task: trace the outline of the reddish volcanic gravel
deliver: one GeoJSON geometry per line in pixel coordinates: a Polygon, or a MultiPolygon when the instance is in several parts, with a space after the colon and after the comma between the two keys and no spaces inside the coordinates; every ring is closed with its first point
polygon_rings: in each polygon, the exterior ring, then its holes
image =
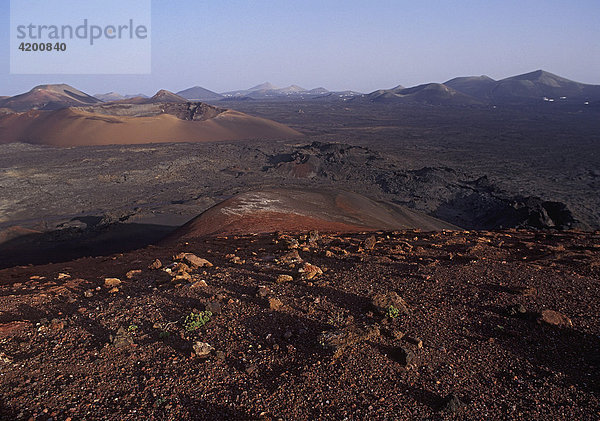
{"type": "Polygon", "coordinates": [[[338,235],[266,235],[199,239],[107,257],[86,258],[66,263],[12,268],[0,271],[0,414],[6,420],[243,419],[323,420],[364,419],[542,419],[592,420],[600,418],[600,233],[560,232],[427,232],[409,231],[338,235]],[[174,256],[183,251],[208,260],[213,266],[191,256],[174,256]],[[158,258],[163,268],[148,268],[158,258]]]}

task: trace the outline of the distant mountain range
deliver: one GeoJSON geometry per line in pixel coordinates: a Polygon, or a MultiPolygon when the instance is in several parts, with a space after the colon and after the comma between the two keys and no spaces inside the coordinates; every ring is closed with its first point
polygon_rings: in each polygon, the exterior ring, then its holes
{"type": "Polygon", "coordinates": [[[210,102],[227,101],[272,100],[303,100],[350,101],[395,104],[415,104],[461,106],[518,105],[547,103],[561,103],[587,105],[594,107],[600,106],[600,85],[590,85],[572,81],[542,70],[498,80],[485,76],[458,77],[442,83],[429,83],[411,87],[397,86],[391,89],[382,89],[366,94],[354,91],[330,91],[322,87],[308,90],[296,85],[279,88],[267,82],[242,90],[219,93],[197,86],[174,93],[162,89],[150,99],[144,94],[132,95],[124,95],[114,92],[91,96],[66,84],[37,86],[27,93],[10,97],[0,97],[0,107],[2,114],[32,110],[54,110],[67,107],[92,105],[104,102],[122,102],[138,104],[149,104],[163,102],[171,102],[182,103],[192,101],[210,102]]]}
{"type": "MultiPolygon", "coordinates": [[[[280,88],[277,87],[268,82],[264,83],[245,90],[231,91],[223,93],[222,96],[226,99],[240,99],[244,98],[259,99],[298,98],[311,98],[327,96],[333,94],[334,96],[338,92],[332,92],[322,87],[315,88],[310,90],[301,87],[297,85],[291,85],[286,87],[280,88]]],[[[352,95],[361,95],[361,93],[354,91],[352,95]]]]}
{"type": "Polygon", "coordinates": [[[548,102],[557,102],[587,104],[600,100],[600,86],[578,83],[542,70],[532,72],[496,81],[486,76],[457,77],[442,84],[435,83],[425,84],[410,88],[398,87],[387,90],[379,90],[365,96],[364,99],[374,102],[395,103],[416,103],[436,105],[521,105],[548,102]]]}
{"type": "MultiPolygon", "coordinates": [[[[340,97],[345,98],[353,96],[362,95],[360,92],[350,91],[332,92],[322,87],[307,90],[297,85],[291,85],[283,88],[279,88],[268,82],[266,82],[247,89],[218,93],[200,86],[196,86],[179,91],[175,94],[189,101],[208,101],[231,100],[238,101],[252,99],[276,99],[293,98],[298,99],[322,97],[340,97]]],[[[116,101],[143,96],[141,95],[123,95],[113,92],[103,94],[96,94],[95,98],[99,99],[106,102],[111,101],[116,101]]]]}

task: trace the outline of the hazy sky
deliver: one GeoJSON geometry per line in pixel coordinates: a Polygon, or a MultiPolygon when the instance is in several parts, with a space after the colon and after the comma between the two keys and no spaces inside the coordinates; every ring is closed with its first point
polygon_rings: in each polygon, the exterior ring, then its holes
{"type": "Polygon", "coordinates": [[[366,92],[398,85],[410,86],[427,82],[442,82],[456,76],[485,74],[497,79],[542,68],[570,79],[600,85],[600,0],[478,0],[474,1],[380,0],[306,0],[293,2],[282,0],[202,0],[152,1],[152,73],[148,75],[9,75],[9,0],[0,0],[0,95],[11,95],[27,91],[37,84],[65,82],[92,94],[110,91],[151,94],[161,88],[178,91],[196,84],[218,92],[249,87],[267,81],[279,86],[297,84],[305,88],[324,87],[337,90],[350,89],[366,92]]]}

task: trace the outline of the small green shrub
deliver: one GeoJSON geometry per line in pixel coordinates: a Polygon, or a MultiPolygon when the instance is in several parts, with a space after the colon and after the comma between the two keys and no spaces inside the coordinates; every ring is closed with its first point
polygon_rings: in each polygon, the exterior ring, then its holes
{"type": "Polygon", "coordinates": [[[388,317],[392,319],[396,319],[400,314],[400,310],[394,306],[392,305],[390,305],[387,310],[386,315],[388,317]]]}
{"type": "Polygon", "coordinates": [[[343,310],[337,310],[332,313],[328,319],[328,322],[330,325],[339,327],[344,325],[346,320],[346,316],[343,310]]]}
{"type": "Polygon", "coordinates": [[[192,312],[187,316],[185,318],[183,324],[185,331],[191,332],[196,330],[202,327],[211,320],[212,314],[210,311],[202,311],[204,312],[196,313],[192,312]]]}
{"type": "Polygon", "coordinates": [[[128,331],[130,332],[134,332],[138,330],[138,326],[134,324],[130,325],[129,324],[128,331]]]}

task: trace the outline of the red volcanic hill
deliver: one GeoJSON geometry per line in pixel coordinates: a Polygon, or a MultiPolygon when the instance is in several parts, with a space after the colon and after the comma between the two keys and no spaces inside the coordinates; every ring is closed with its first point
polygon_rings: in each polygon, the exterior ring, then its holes
{"type": "Polygon", "coordinates": [[[420,229],[425,231],[452,230],[458,227],[437,219],[393,204],[371,200],[364,196],[346,191],[295,189],[270,189],[239,194],[209,209],[176,231],[171,237],[172,239],[191,238],[215,235],[235,235],[272,232],[276,231],[293,232],[316,230],[323,232],[359,232],[385,230],[420,229]]]}

